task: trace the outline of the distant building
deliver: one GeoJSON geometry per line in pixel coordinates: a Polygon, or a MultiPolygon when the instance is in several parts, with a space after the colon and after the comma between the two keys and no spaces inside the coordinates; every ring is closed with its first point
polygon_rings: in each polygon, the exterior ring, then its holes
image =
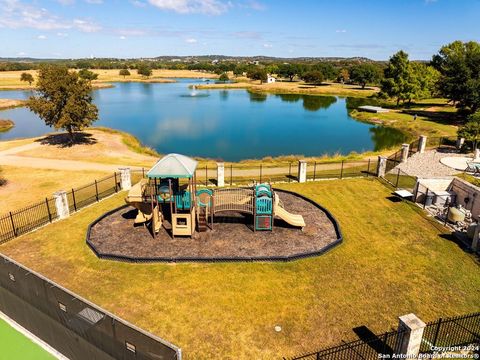
{"type": "Polygon", "coordinates": [[[267,79],[266,83],[274,83],[276,82],[276,78],[272,76],[269,74],[267,75],[267,79]]]}

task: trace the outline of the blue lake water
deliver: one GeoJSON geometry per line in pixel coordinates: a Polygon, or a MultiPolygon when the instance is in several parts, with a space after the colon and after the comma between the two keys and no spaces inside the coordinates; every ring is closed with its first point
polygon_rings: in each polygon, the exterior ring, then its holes
{"type": "MultiPolygon", "coordinates": [[[[154,148],[161,153],[176,152],[188,155],[235,161],[243,159],[295,154],[308,156],[325,154],[358,152],[382,149],[405,141],[403,134],[393,129],[359,122],[349,116],[347,107],[358,100],[325,96],[252,94],[244,90],[190,90],[187,85],[200,82],[198,80],[184,79],[170,84],[116,83],[114,88],[94,90],[94,101],[99,109],[99,119],[94,125],[109,127],[125,131],[135,135],[144,144],[154,148]]],[[[0,118],[12,119],[17,125],[8,132],[0,133],[0,140],[38,136],[51,131],[36,115],[23,107],[0,112],[0,118]]],[[[28,91],[1,91],[0,98],[25,99],[32,94],[28,91]]]]}

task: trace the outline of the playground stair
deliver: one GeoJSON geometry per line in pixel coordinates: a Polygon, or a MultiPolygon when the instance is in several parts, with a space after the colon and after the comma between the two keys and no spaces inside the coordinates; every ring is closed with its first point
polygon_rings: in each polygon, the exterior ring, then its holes
{"type": "Polygon", "coordinates": [[[199,232],[203,232],[207,231],[207,225],[206,210],[204,207],[200,207],[200,209],[198,213],[198,230],[199,232]]]}

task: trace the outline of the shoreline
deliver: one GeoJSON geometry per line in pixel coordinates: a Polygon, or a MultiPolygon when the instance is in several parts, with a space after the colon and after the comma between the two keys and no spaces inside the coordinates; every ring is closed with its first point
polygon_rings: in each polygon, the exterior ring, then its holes
{"type": "Polygon", "coordinates": [[[6,119],[0,119],[0,133],[9,131],[9,130],[15,126],[15,124],[12,120],[6,119]]]}

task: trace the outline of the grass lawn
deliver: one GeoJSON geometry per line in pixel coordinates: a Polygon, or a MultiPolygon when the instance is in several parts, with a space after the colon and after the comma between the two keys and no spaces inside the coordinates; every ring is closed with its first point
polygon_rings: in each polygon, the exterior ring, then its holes
{"type": "Polygon", "coordinates": [[[7,181],[6,185],[0,186],[0,216],[8,212],[45,200],[45,197],[51,197],[53,193],[59,190],[66,190],[93,182],[95,179],[99,179],[112,174],[100,171],[66,171],[47,169],[40,169],[6,166],[2,166],[0,176],[7,181]]]}
{"type": "MultiPolygon", "coordinates": [[[[375,123],[379,123],[396,128],[411,136],[427,135],[431,137],[446,136],[456,136],[458,124],[462,119],[457,116],[455,108],[446,103],[446,99],[425,99],[411,105],[403,107],[400,109],[393,109],[387,113],[371,113],[352,110],[349,114],[356,119],[375,123]],[[417,120],[413,120],[414,114],[417,114],[417,120]]],[[[392,103],[388,103],[389,107],[394,105],[392,103]]]]}
{"type": "Polygon", "coordinates": [[[19,332],[17,331],[0,318],[0,360],[10,360],[14,359],[29,360],[46,360],[55,359],[55,357],[53,356],[19,332]]]}
{"type": "Polygon", "coordinates": [[[478,261],[464,252],[454,243],[444,238],[442,228],[423,216],[420,210],[404,202],[391,202],[389,189],[372,179],[349,179],[305,184],[286,184],[281,187],[305,194],[326,207],[337,217],[344,235],[344,243],[324,256],[287,263],[158,264],[130,264],[97,259],[85,244],[85,232],[88,224],[101,214],[123,203],[124,194],[120,194],[79,212],[66,220],[58,222],[0,246],[0,251],[120,316],[180,346],[186,359],[272,359],[312,350],[353,338],[352,328],[365,325],[375,332],[382,332],[396,326],[398,316],[413,312],[425,321],[479,310],[480,276],[478,261]],[[276,324],[283,326],[280,333],[273,331],[276,324]]]}

